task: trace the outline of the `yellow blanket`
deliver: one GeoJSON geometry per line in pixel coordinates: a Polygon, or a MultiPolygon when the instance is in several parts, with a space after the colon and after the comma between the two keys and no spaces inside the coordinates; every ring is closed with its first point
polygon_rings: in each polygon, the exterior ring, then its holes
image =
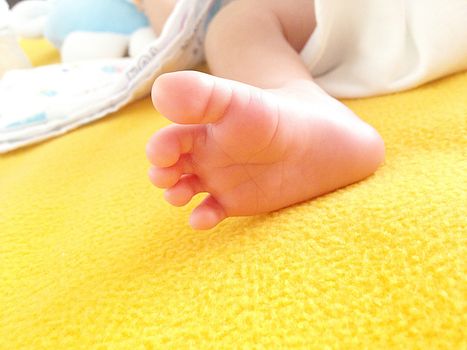
{"type": "MultiPolygon", "coordinates": [[[[466,213],[467,73],[463,73],[396,95],[345,102],[348,106],[379,130],[387,143],[387,164],[367,180],[321,198],[264,216],[229,219],[213,232],[192,232],[187,223],[189,209],[174,209],[163,201],[162,192],[152,187],[146,177],[145,143],[155,130],[169,124],[152,107],[149,99],[142,100],[107,118],[50,141],[0,157],[0,349],[205,349],[252,348],[275,349],[466,349],[467,244],[466,213]]],[[[28,42],[24,45],[37,65],[47,63],[58,58],[43,42],[28,42]]]]}

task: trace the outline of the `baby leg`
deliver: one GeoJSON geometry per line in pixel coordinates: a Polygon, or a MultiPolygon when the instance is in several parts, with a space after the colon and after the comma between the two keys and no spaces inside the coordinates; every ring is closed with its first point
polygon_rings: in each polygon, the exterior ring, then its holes
{"type": "Polygon", "coordinates": [[[339,102],[322,91],[315,83],[300,59],[298,52],[304,45],[314,27],[313,4],[311,0],[284,1],[276,0],[237,0],[221,10],[209,27],[206,43],[206,55],[211,70],[216,76],[193,72],[179,72],[163,75],[156,80],[153,90],[153,101],[158,110],[175,124],[156,133],[149,142],[147,152],[153,166],[150,171],[151,181],[158,187],[167,188],[166,199],[173,205],[186,205],[196,193],[207,192],[208,196],[191,214],[191,225],[198,229],[210,229],[228,216],[251,215],[272,211],[315,197],[360,180],[372,174],[384,159],[384,145],[378,133],[339,102]]]}
{"type": "Polygon", "coordinates": [[[156,33],[160,34],[164,25],[166,21],[173,9],[177,1],[178,0],[134,0],[140,9],[144,11],[150,22],[153,29],[156,33]]]}

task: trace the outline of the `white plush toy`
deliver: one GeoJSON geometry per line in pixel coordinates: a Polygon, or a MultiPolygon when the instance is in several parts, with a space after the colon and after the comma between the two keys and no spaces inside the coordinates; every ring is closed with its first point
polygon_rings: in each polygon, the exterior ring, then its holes
{"type": "Polygon", "coordinates": [[[16,36],[11,27],[11,16],[8,5],[5,0],[0,0],[0,79],[6,71],[13,69],[31,67],[27,59],[18,44],[16,36]]]}
{"type": "Polygon", "coordinates": [[[60,50],[63,62],[69,62],[105,58],[116,58],[128,55],[135,56],[157,37],[149,26],[147,18],[136,6],[132,0],[28,0],[19,3],[12,9],[13,19],[13,26],[19,36],[28,37],[37,37],[44,36],[60,50]]]}

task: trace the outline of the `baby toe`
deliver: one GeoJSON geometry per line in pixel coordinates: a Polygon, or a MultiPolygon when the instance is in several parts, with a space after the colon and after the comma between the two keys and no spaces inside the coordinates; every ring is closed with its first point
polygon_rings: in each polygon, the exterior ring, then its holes
{"type": "Polygon", "coordinates": [[[164,195],[166,200],[171,204],[175,206],[183,206],[189,203],[194,196],[199,193],[204,192],[203,186],[197,176],[193,175],[184,175],[174,186],[165,191],[164,195]]]}
{"type": "Polygon", "coordinates": [[[224,209],[221,205],[213,196],[209,195],[198,207],[194,209],[191,215],[190,219],[190,223],[193,228],[199,230],[206,230],[214,228],[216,226],[227,217],[226,213],[224,209]]]}
{"type": "Polygon", "coordinates": [[[162,168],[156,167],[150,167],[148,174],[150,180],[156,187],[163,188],[169,188],[176,184],[179,180],[182,174],[179,168],[177,167],[162,168]]]}
{"type": "Polygon", "coordinates": [[[179,159],[182,154],[190,153],[193,148],[194,141],[199,133],[204,131],[200,128],[196,126],[171,125],[160,130],[153,135],[149,141],[146,148],[147,157],[152,164],[159,167],[169,167],[175,164],[179,159]]]}

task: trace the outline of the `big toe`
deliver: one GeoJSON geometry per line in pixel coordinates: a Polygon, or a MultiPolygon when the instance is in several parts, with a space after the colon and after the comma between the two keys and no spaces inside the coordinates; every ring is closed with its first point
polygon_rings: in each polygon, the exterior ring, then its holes
{"type": "Polygon", "coordinates": [[[155,81],[152,91],[152,97],[154,105],[159,112],[172,121],[181,124],[197,124],[214,122],[222,118],[224,112],[230,103],[232,95],[232,90],[229,82],[223,79],[199,72],[191,71],[180,71],[162,75],[155,81]]]}

